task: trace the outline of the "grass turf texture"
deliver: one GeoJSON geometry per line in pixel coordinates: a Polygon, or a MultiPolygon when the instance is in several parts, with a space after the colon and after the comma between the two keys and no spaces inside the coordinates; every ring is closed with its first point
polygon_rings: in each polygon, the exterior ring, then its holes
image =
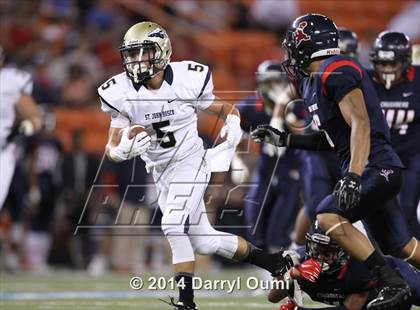
{"type": "MultiPolygon", "coordinates": [[[[153,292],[147,291],[135,291],[129,288],[130,275],[114,274],[109,274],[99,277],[89,277],[85,272],[55,271],[46,276],[37,276],[21,274],[17,275],[0,274],[0,309],[14,310],[19,309],[37,309],[60,310],[75,309],[94,310],[98,309],[105,310],[139,309],[144,310],[172,310],[172,307],[161,302],[158,298],[168,299],[168,295],[177,296],[176,291],[153,292]]],[[[197,292],[196,300],[201,310],[217,310],[278,309],[279,306],[268,303],[263,295],[252,296],[254,292],[243,290],[237,292],[241,297],[228,295],[220,291],[197,292]]],[[[259,275],[253,270],[230,270],[217,273],[210,273],[202,276],[206,279],[234,279],[239,275],[243,278],[259,275]]],[[[319,304],[312,302],[309,298],[305,298],[305,306],[314,306],[319,304]]],[[[152,275],[141,275],[145,278],[152,275]]],[[[418,306],[412,309],[420,309],[418,306]]]]}

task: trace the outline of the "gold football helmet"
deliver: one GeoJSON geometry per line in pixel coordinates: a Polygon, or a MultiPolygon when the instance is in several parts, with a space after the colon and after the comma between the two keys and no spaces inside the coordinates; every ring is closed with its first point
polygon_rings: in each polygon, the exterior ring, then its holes
{"type": "Polygon", "coordinates": [[[151,22],[142,22],[134,25],[127,31],[124,37],[122,46],[119,48],[124,68],[128,76],[136,83],[141,83],[150,79],[159,72],[165,69],[170,61],[170,57],[172,53],[171,43],[166,31],[158,24],[151,22]]]}

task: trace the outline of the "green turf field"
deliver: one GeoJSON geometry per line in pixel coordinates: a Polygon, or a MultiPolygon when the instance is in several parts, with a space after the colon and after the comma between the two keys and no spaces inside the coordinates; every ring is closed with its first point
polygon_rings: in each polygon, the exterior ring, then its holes
{"type": "MultiPolygon", "coordinates": [[[[46,276],[17,275],[1,274],[0,279],[0,309],[10,310],[19,309],[39,309],[64,310],[68,309],[107,310],[139,309],[144,310],[173,310],[170,306],[163,303],[159,298],[169,300],[168,295],[176,296],[176,291],[167,290],[159,291],[141,290],[137,291],[130,288],[129,283],[131,275],[111,274],[99,277],[91,277],[81,272],[55,271],[46,276]]],[[[196,300],[201,310],[278,309],[279,305],[273,305],[267,302],[263,292],[250,291],[243,288],[228,295],[224,290],[208,291],[198,291],[196,300]]],[[[257,275],[251,270],[231,270],[219,273],[215,272],[200,276],[207,279],[235,279],[239,274],[243,278],[257,275]]],[[[306,297],[305,305],[310,306],[316,305],[306,297]]],[[[141,275],[145,279],[152,275],[141,275]]]]}
{"type": "MultiPolygon", "coordinates": [[[[0,304],[1,309],[8,309],[12,310],[17,309],[46,309],[57,310],[83,309],[96,310],[121,310],[125,309],[158,310],[172,309],[173,308],[157,300],[150,298],[145,299],[129,299],[101,300],[96,299],[90,300],[83,300],[79,301],[71,300],[54,300],[32,301],[5,301],[0,304]]],[[[196,299],[201,309],[233,310],[250,309],[278,309],[278,307],[265,302],[263,298],[254,298],[208,298],[196,299]]]]}

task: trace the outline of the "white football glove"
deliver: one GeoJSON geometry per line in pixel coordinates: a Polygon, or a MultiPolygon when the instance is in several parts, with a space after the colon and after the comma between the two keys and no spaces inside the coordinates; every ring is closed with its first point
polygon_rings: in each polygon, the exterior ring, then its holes
{"type": "Polygon", "coordinates": [[[142,132],[136,135],[134,138],[130,139],[128,138],[130,127],[127,127],[122,130],[121,135],[121,139],[118,145],[111,148],[109,152],[110,157],[115,161],[118,162],[131,159],[132,158],[141,155],[147,151],[150,146],[151,142],[151,138],[146,132],[142,132]]]}
{"type": "Polygon", "coordinates": [[[226,140],[229,145],[233,147],[235,147],[240,143],[242,136],[242,131],[240,125],[240,119],[237,115],[229,114],[226,119],[224,125],[221,130],[220,135],[223,139],[226,135],[226,140]]]}

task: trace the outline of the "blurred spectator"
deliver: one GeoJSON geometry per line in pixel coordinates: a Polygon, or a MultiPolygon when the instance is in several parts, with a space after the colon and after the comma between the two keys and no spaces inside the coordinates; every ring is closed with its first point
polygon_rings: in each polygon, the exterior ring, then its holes
{"type": "Polygon", "coordinates": [[[98,0],[96,5],[91,7],[87,14],[86,18],[88,26],[93,26],[97,30],[109,30],[117,24],[120,17],[118,13],[118,9],[115,4],[111,1],[107,0],[98,0]]]}
{"type": "Polygon", "coordinates": [[[251,9],[251,14],[255,21],[261,26],[266,29],[268,29],[278,33],[284,33],[287,29],[290,24],[299,14],[298,2],[294,0],[284,0],[280,1],[272,0],[255,0],[255,1],[251,9]]]}
{"type": "Polygon", "coordinates": [[[412,43],[420,43],[420,1],[413,1],[403,10],[391,20],[388,26],[388,29],[394,31],[401,32],[407,35],[410,39],[412,43]]]}
{"type": "Polygon", "coordinates": [[[74,64],[69,66],[68,73],[68,80],[65,82],[61,92],[60,102],[65,105],[82,106],[91,103],[95,102],[96,95],[92,77],[88,74],[84,68],[77,64],[74,64]]]}
{"type": "Polygon", "coordinates": [[[77,13],[77,12],[74,1],[62,0],[44,0],[40,1],[40,6],[39,10],[43,16],[54,17],[61,19],[74,17],[77,13]]]}

